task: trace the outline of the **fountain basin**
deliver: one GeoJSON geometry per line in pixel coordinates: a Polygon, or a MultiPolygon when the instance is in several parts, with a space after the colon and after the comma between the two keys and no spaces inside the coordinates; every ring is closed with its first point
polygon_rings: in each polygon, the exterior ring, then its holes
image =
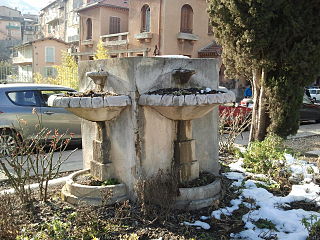
{"type": "Polygon", "coordinates": [[[123,109],[130,105],[131,105],[131,100],[129,96],[122,95],[118,96],[93,97],[72,97],[58,96],[54,95],[49,97],[48,101],[48,105],[54,107],[60,107],[65,108],[79,117],[87,120],[95,122],[102,121],[108,121],[113,119],[117,117],[123,109]]]}
{"type": "Polygon", "coordinates": [[[172,120],[191,120],[203,117],[209,112],[216,106],[224,103],[231,102],[235,102],[235,96],[233,92],[229,91],[224,93],[206,94],[194,94],[175,96],[177,95],[171,95],[145,94],[141,95],[139,100],[139,104],[143,106],[148,106],[154,109],[162,115],[172,120]]]}
{"type": "Polygon", "coordinates": [[[62,190],[62,199],[65,201],[75,205],[79,204],[81,202],[85,202],[91,205],[99,206],[100,205],[105,204],[109,205],[126,200],[128,199],[127,190],[125,184],[120,184],[104,186],[92,186],[79,184],[75,182],[76,178],[81,175],[90,173],[90,169],[85,169],[76,172],[70,175],[66,181],[66,183],[62,190]],[[102,201],[106,199],[106,202],[102,201]],[[106,197],[105,195],[109,195],[106,197]]]}
{"type": "Polygon", "coordinates": [[[211,205],[217,200],[220,198],[221,185],[221,181],[222,180],[218,179],[213,182],[207,185],[198,187],[188,188],[179,188],[179,192],[180,194],[177,198],[175,204],[175,208],[179,209],[183,209],[194,210],[199,209],[210,206],[211,205]]]}

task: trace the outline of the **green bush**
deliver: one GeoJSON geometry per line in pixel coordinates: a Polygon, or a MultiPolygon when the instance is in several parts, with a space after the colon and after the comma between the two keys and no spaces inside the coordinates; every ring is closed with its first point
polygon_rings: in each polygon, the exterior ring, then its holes
{"type": "Polygon", "coordinates": [[[312,215],[308,218],[303,218],[301,221],[304,226],[308,231],[309,235],[307,239],[308,240],[319,240],[320,238],[320,218],[315,215],[312,215]]]}
{"type": "Polygon", "coordinates": [[[247,151],[243,154],[244,160],[244,167],[249,171],[255,173],[259,173],[264,174],[275,179],[276,179],[282,176],[286,176],[291,175],[286,167],[284,160],[285,159],[284,154],[287,153],[293,153],[292,151],[286,148],[281,137],[276,135],[272,134],[266,137],[264,141],[258,142],[254,142],[249,145],[247,151]]]}

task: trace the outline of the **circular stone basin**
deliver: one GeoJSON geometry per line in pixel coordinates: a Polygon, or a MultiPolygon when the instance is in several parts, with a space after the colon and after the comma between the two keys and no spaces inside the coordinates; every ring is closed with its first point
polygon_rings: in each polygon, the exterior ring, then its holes
{"type": "Polygon", "coordinates": [[[235,101],[235,97],[234,93],[230,91],[224,92],[211,93],[212,91],[208,93],[192,94],[179,95],[171,94],[166,94],[162,95],[158,94],[145,94],[141,95],[139,100],[139,104],[143,106],[147,106],[151,107],[157,111],[162,115],[170,119],[175,120],[190,120],[200,118],[204,116],[209,112],[216,106],[221,104],[235,101]]]}
{"type": "Polygon", "coordinates": [[[221,181],[222,180],[218,179],[213,182],[207,185],[198,187],[188,188],[179,188],[179,190],[180,194],[176,200],[175,204],[175,208],[180,209],[196,210],[199,209],[210,206],[211,205],[217,200],[220,198],[221,185],[221,181]]]}
{"type": "Polygon", "coordinates": [[[92,186],[79,184],[75,182],[75,179],[80,176],[90,173],[90,169],[84,169],[86,170],[81,170],[74,173],[69,176],[67,180],[65,185],[62,190],[62,196],[63,200],[72,204],[78,204],[81,202],[85,202],[91,205],[97,206],[103,204],[113,204],[117,202],[123,201],[128,199],[127,192],[125,184],[121,184],[102,186],[92,186]],[[103,199],[107,199],[106,203],[103,202],[103,199]],[[106,197],[104,194],[111,195],[106,197]]]}
{"type": "Polygon", "coordinates": [[[84,119],[95,122],[100,121],[108,121],[118,116],[123,109],[131,104],[131,100],[129,96],[124,95],[114,96],[99,96],[95,97],[79,96],[81,97],[73,96],[67,96],[51,95],[48,100],[48,105],[54,107],[59,107],[66,108],[67,110],[84,119]]]}

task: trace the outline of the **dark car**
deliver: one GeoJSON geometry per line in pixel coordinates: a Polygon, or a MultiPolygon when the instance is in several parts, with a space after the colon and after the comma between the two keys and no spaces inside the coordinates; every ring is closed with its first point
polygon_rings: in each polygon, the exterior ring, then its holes
{"type": "Polygon", "coordinates": [[[308,98],[305,94],[303,98],[303,103],[301,108],[300,109],[300,121],[314,121],[318,123],[320,122],[320,105],[318,104],[313,103],[310,98],[308,98]]]}

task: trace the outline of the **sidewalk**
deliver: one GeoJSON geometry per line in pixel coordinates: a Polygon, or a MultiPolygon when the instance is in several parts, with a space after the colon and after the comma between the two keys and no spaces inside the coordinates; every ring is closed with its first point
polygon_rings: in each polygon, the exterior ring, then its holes
{"type": "MultiPolygon", "coordinates": [[[[320,123],[318,124],[307,124],[301,125],[299,129],[297,134],[293,136],[289,136],[288,139],[296,138],[307,137],[316,135],[320,135],[320,123]]],[[[249,133],[249,131],[247,131],[245,132],[235,140],[235,144],[242,145],[248,145],[249,133]]]]}

